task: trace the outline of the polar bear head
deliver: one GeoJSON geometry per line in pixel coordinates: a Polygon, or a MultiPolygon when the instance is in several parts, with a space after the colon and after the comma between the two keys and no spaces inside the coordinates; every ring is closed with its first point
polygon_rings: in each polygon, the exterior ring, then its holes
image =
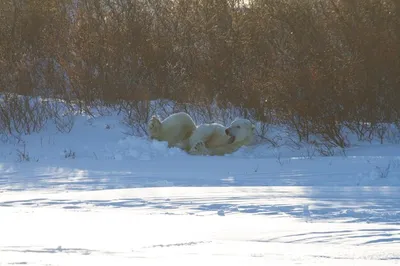
{"type": "Polygon", "coordinates": [[[152,116],[148,124],[148,129],[150,134],[150,138],[154,139],[158,139],[160,137],[161,133],[162,124],[159,118],[155,116],[152,116]]]}
{"type": "Polygon", "coordinates": [[[254,130],[255,126],[247,119],[240,118],[236,118],[231,124],[227,129],[226,127],[225,133],[230,137],[228,143],[230,144],[235,143],[239,143],[248,144],[253,138],[254,130]]]}

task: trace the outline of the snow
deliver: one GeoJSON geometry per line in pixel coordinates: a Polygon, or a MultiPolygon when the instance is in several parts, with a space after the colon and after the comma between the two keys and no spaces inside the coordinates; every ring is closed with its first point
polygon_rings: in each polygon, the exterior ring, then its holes
{"type": "Polygon", "coordinates": [[[129,136],[118,115],[91,117],[76,113],[73,129],[68,133],[59,133],[51,124],[42,132],[18,138],[4,138],[0,145],[0,265],[207,265],[400,265],[400,144],[372,142],[353,145],[342,155],[323,157],[306,148],[295,150],[285,146],[273,147],[267,143],[246,147],[231,155],[219,157],[203,156],[191,156],[178,149],[168,149],[166,143],[151,141],[144,137],[129,136]]]}

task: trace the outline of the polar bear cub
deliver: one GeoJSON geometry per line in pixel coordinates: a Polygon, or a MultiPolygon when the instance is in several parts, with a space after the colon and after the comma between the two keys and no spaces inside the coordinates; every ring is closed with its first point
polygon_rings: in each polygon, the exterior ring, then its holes
{"type": "Polygon", "coordinates": [[[164,141],[168,142],[168,147],[178,147],[185,150],[189,151],[189,139],[192,134],[196,129],[196,126],[193,120],[187,113],[183,112],[179,112],[173,114],[169,116],[165,119],[161,121],[157,116],[153,116],[148,123],[148,128],[149,134],[151,139],[155,139],[159,141],[164,141]]]}
{"type": "Polygon", "coordinates": [[[189,141],[190,148],[189,153],[193,155],[223,155],[235,152],[241,147],[249,144],[253,141],[254,135],[254,129],[255,127],[248,119],[238,118],[233,121],[229,127],[226,127],[217,123],[207,124],[203,124],[197,127],[190,138],[189,141]]]}

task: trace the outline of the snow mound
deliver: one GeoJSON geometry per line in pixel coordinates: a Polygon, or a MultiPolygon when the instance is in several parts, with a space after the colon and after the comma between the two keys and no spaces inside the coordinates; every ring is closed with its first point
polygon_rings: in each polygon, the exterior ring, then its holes
{"type": "Polygon", "coordinates": [[[157,158],[169,157],[176,156],[188,156],[186,153],[178,148],[168,148],[168,143],[155,140],[149,140],[143,137],[142,138],[138,137],[131,136],[125,138],[118,141],[118,152],[116,158],[117,160],[121,160],[123,158],[142,160],[149,160],[157,158]]]}

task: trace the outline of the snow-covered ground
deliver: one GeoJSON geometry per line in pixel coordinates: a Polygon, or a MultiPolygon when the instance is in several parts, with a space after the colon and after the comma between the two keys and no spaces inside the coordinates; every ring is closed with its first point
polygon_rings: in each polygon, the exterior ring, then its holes
{"type": "Polygon", "coordinates": [[[267,144],[244,148],[234,154],[222,157],[190,156],[177,149],[168,149],[164,143],[126,135],[118,117],[108,116],[93,118],[78,115],[71,133],[61,134],[51,127],[39,134],[23,136],[21,140],[4,139],[0,146],[0,265],[206,265],[400,265],[400,144],[359,144],[348,149],[345,156],[319,157],[308,158],[312,151],[304,149],[294,151],[286,147],[273,148],[267,144]]]}

